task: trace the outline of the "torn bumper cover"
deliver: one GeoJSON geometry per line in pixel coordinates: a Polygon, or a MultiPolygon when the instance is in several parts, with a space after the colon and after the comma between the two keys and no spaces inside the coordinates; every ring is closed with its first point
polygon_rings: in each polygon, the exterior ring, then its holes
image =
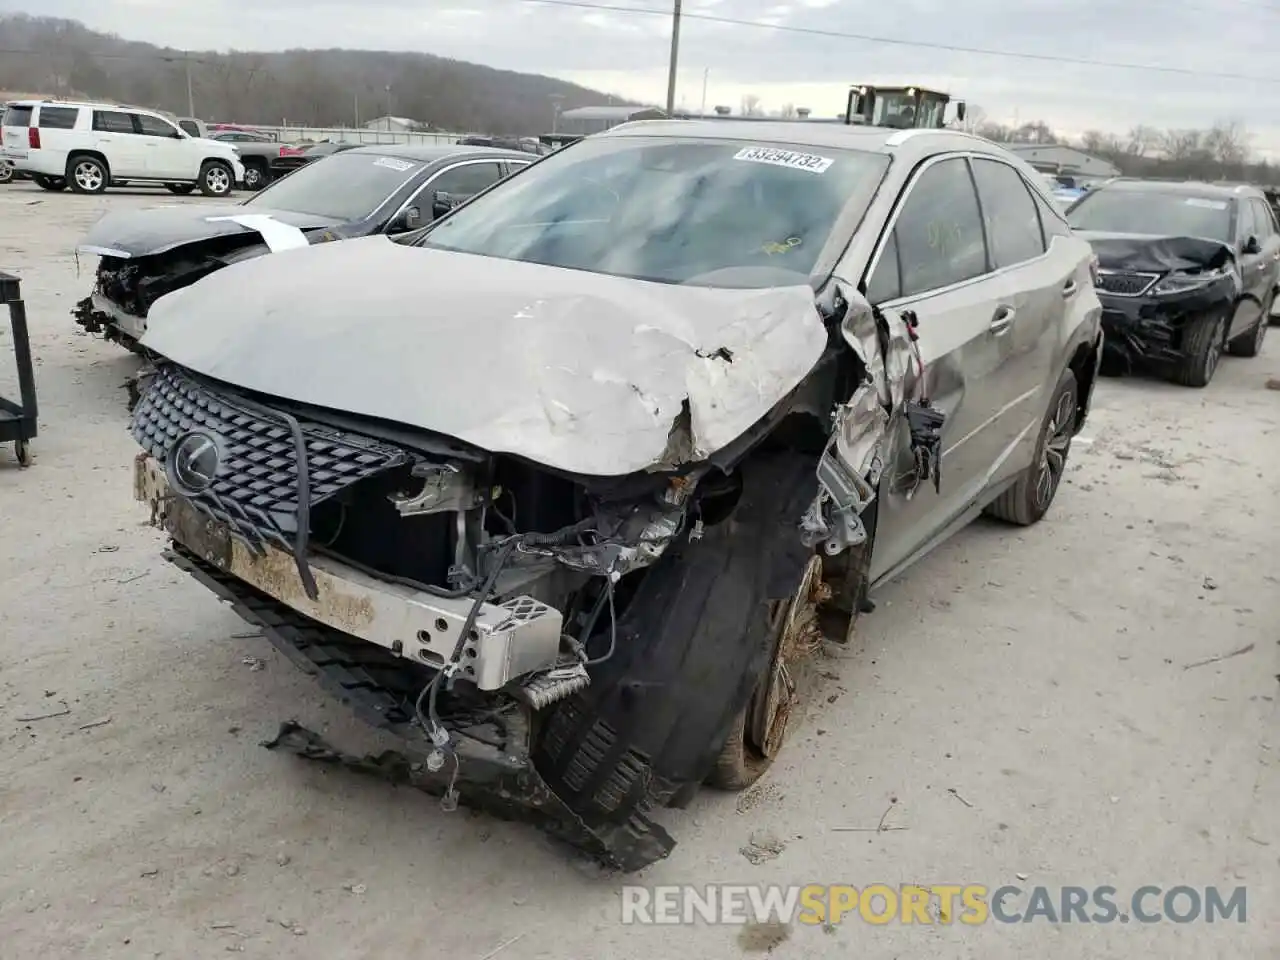
{"type": "MultiPolygon", "coordinates": [[[[231,605],[242,618],[260,628],[272,645],[374,725],[398,735],[403,749],[363,758],[343,752],[291,721],[266,745],[442,795],[445,809],[455,809],[460,790],[470,805],[502,817],[534,821],[552,835],[621,870],[636,870],[668,855],[675,841],[640,811],[621,822],[589,825],[570,809],[540,777],[531,759],[530,715],[521,708],[504,716],[505,741],[500,747],[473,737],[456,735],[450,749],[451,762],[441,767],[431,763],[436,746],[418,722],[412,700],[375,679],[399,658],[417,658],[425,664],[442,664],[450,653],[436,637],[451,640],[471,600],[451,601],[378,580],[319,557],[311,561],[320,596],[309,600],[291,555],[268,544],[260,557],[245,549],[225,524],[212,519],[169,490],[164,469],[145,452],[135,459],[134,497],[151,508],[153,523],[166,531],[175,542],[165,557],[231,605]],[[389,657],[371,657],[368,643],[385,649],[389,657]]],[[[554,662],[560,641],[561,614],[528,597],[498,605],[485,603],[475,624],[476,639],[468,644],[468,675],[480,689],[496,689],[512,678],[554,662]]]]}
{"type": "Polygon", "coordinates": [[[1103,306],[1104,349],[1110,360],[1127,367],[1137,364],[1174,364],[1184,358],[1183,333],[1188,324],[1207,315],[1229,314],[1242,290],[1233,250],[1223,243],[1191,237],[1136,237],[1086,233],[1100,261],[1097,293],[1103,306]]]}

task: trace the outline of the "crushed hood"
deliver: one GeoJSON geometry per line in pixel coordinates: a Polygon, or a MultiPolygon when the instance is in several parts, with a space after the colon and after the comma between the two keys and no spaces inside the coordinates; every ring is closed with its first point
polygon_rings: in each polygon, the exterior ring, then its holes
{"type": "Polygon", "coordinates": [[[259,229],[237,221],[246,219],[251,223],[265,216],[283,226],[305,230],[336,226],[342,221],[307,213],[269,208],[253,204],[207,205],[187,203],[178,205],[131,211],[125,210],[107,213],[94,224],[77,246],[77,253],[137,257],[159,254],[178,247],[219,237],[258,233],[259,229]]]}
{"type": "Polygon", "coordinates": [[[1175,271],[1196,271],[1219,268],[1235,257],[1235,253],[1229,245],[1216,240],[1194,237],[1172,237],[1135,234],[1077,231],[1076,235],[1090,242],[1101,266],[1106,269],[1154,273],[1163,273],[1175,271]]]}
{"type": "Polygon", "coordinates": [[[513,454],[572,473],[612,477],[706,458],[744,433],[808,375],[827,345],[827,334],[807,285],[754,289],[722,289],[664,284],[403,245],[377,236],[301,249],[232,266],[161,298],[152,307],[143,346],[197,372],[251,391],[438,432],[493,452],[513,454]]]}

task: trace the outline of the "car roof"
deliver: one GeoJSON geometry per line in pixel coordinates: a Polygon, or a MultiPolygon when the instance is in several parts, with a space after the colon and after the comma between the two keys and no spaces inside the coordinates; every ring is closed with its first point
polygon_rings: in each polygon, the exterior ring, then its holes
{"type": "Polygon", "coordinates": [[[344,152],[389,156],[429,163],[437,160],[448,159],[461,155],[472,154],[479,156],[489,156],[527,159],[533,156],[522,151],[516,151],[490,147],[464,146],[453,144],[374,144],[358,146],[344,152]]]}
{"type": "Polygon", "coordinates": [[[731,123],[715,120],[641,120],[618,125],[595,135],[590,139],[622,137],[694,138],[740,142],[781,143],[804,147],[856,150],[918,157],[940,152],[959,151],[988,153],[1006,160],[1013,156],[996,144],[975,135],[948,129],[918,128],[905,129],[835,123],[811,123],[803,121],[744,121],[731,123]]]}
{"type": "Polygon", "coordinates": [[[1123,190],[1131,192],[1144,192],[1169,194],[1207,199],[1221,199],[1226,200],[1243,197],[1253,197],[1265,200],[1265,194],[1257,187],[1247,184],[1226,184],[1195,181],[1179,181],[1118,178],[1099,185],[1095,190],[1123,190]]]}

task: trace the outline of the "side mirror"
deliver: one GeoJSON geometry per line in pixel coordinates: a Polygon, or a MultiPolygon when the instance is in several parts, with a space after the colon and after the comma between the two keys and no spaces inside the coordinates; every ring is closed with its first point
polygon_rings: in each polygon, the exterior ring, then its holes
{"type": "Polygon", "coordinates": [[[437,191],[434,195],[432,207],[432,213],[433,219],[437,219],[443,216],[460,203],[464,198],[441,191],[437,191]]]}
{"type": "Polygon", "coordinates": [[[956,104],[956,116],[958,121],[962,122],[965,120],[966,112],[966,106],[964,101],[958,101],[956,104]]]}
{"type": "Polygon", "coordinates": [[[1256,236],[1251,236],[1246,239],[1243,249],[1243,253],[1249,255],[1257,254],[1261,252],[1259,240],[1256,236]]]}
{"type": "Polygon", "coordinates": [[[391,225],[388,232],[397,233],[415,230],[422,226],[422,219],[420,209],[416,206],[411,206],[398,215],[391,225]]]}

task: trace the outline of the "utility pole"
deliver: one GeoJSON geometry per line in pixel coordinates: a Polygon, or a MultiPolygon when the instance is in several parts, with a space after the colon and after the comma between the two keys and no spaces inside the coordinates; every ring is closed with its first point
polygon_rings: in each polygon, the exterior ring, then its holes
{"type": "Polygon", "coordinates": [[[188,116],[192,118],[196,117],[194,106],[193,90],[190,53],[188,51],[184,57],[186,70],[186,79],[188,106],[188,116]]]}
{"type": "Polygon", "coordinates": [[[707,92],[709,73],[709,67],[704,69],[704,78],[702,90],[702,97],[700,113],[705,117],[707,98],[707,92]]]}
{"type": "Polygon", "coordinates": [[[679,38],[682,4],[681,0],[674,0],[672,23],[672,30],[669,69],[666,109],[668,116],[674,114],[678,58],[679,38]]]}

